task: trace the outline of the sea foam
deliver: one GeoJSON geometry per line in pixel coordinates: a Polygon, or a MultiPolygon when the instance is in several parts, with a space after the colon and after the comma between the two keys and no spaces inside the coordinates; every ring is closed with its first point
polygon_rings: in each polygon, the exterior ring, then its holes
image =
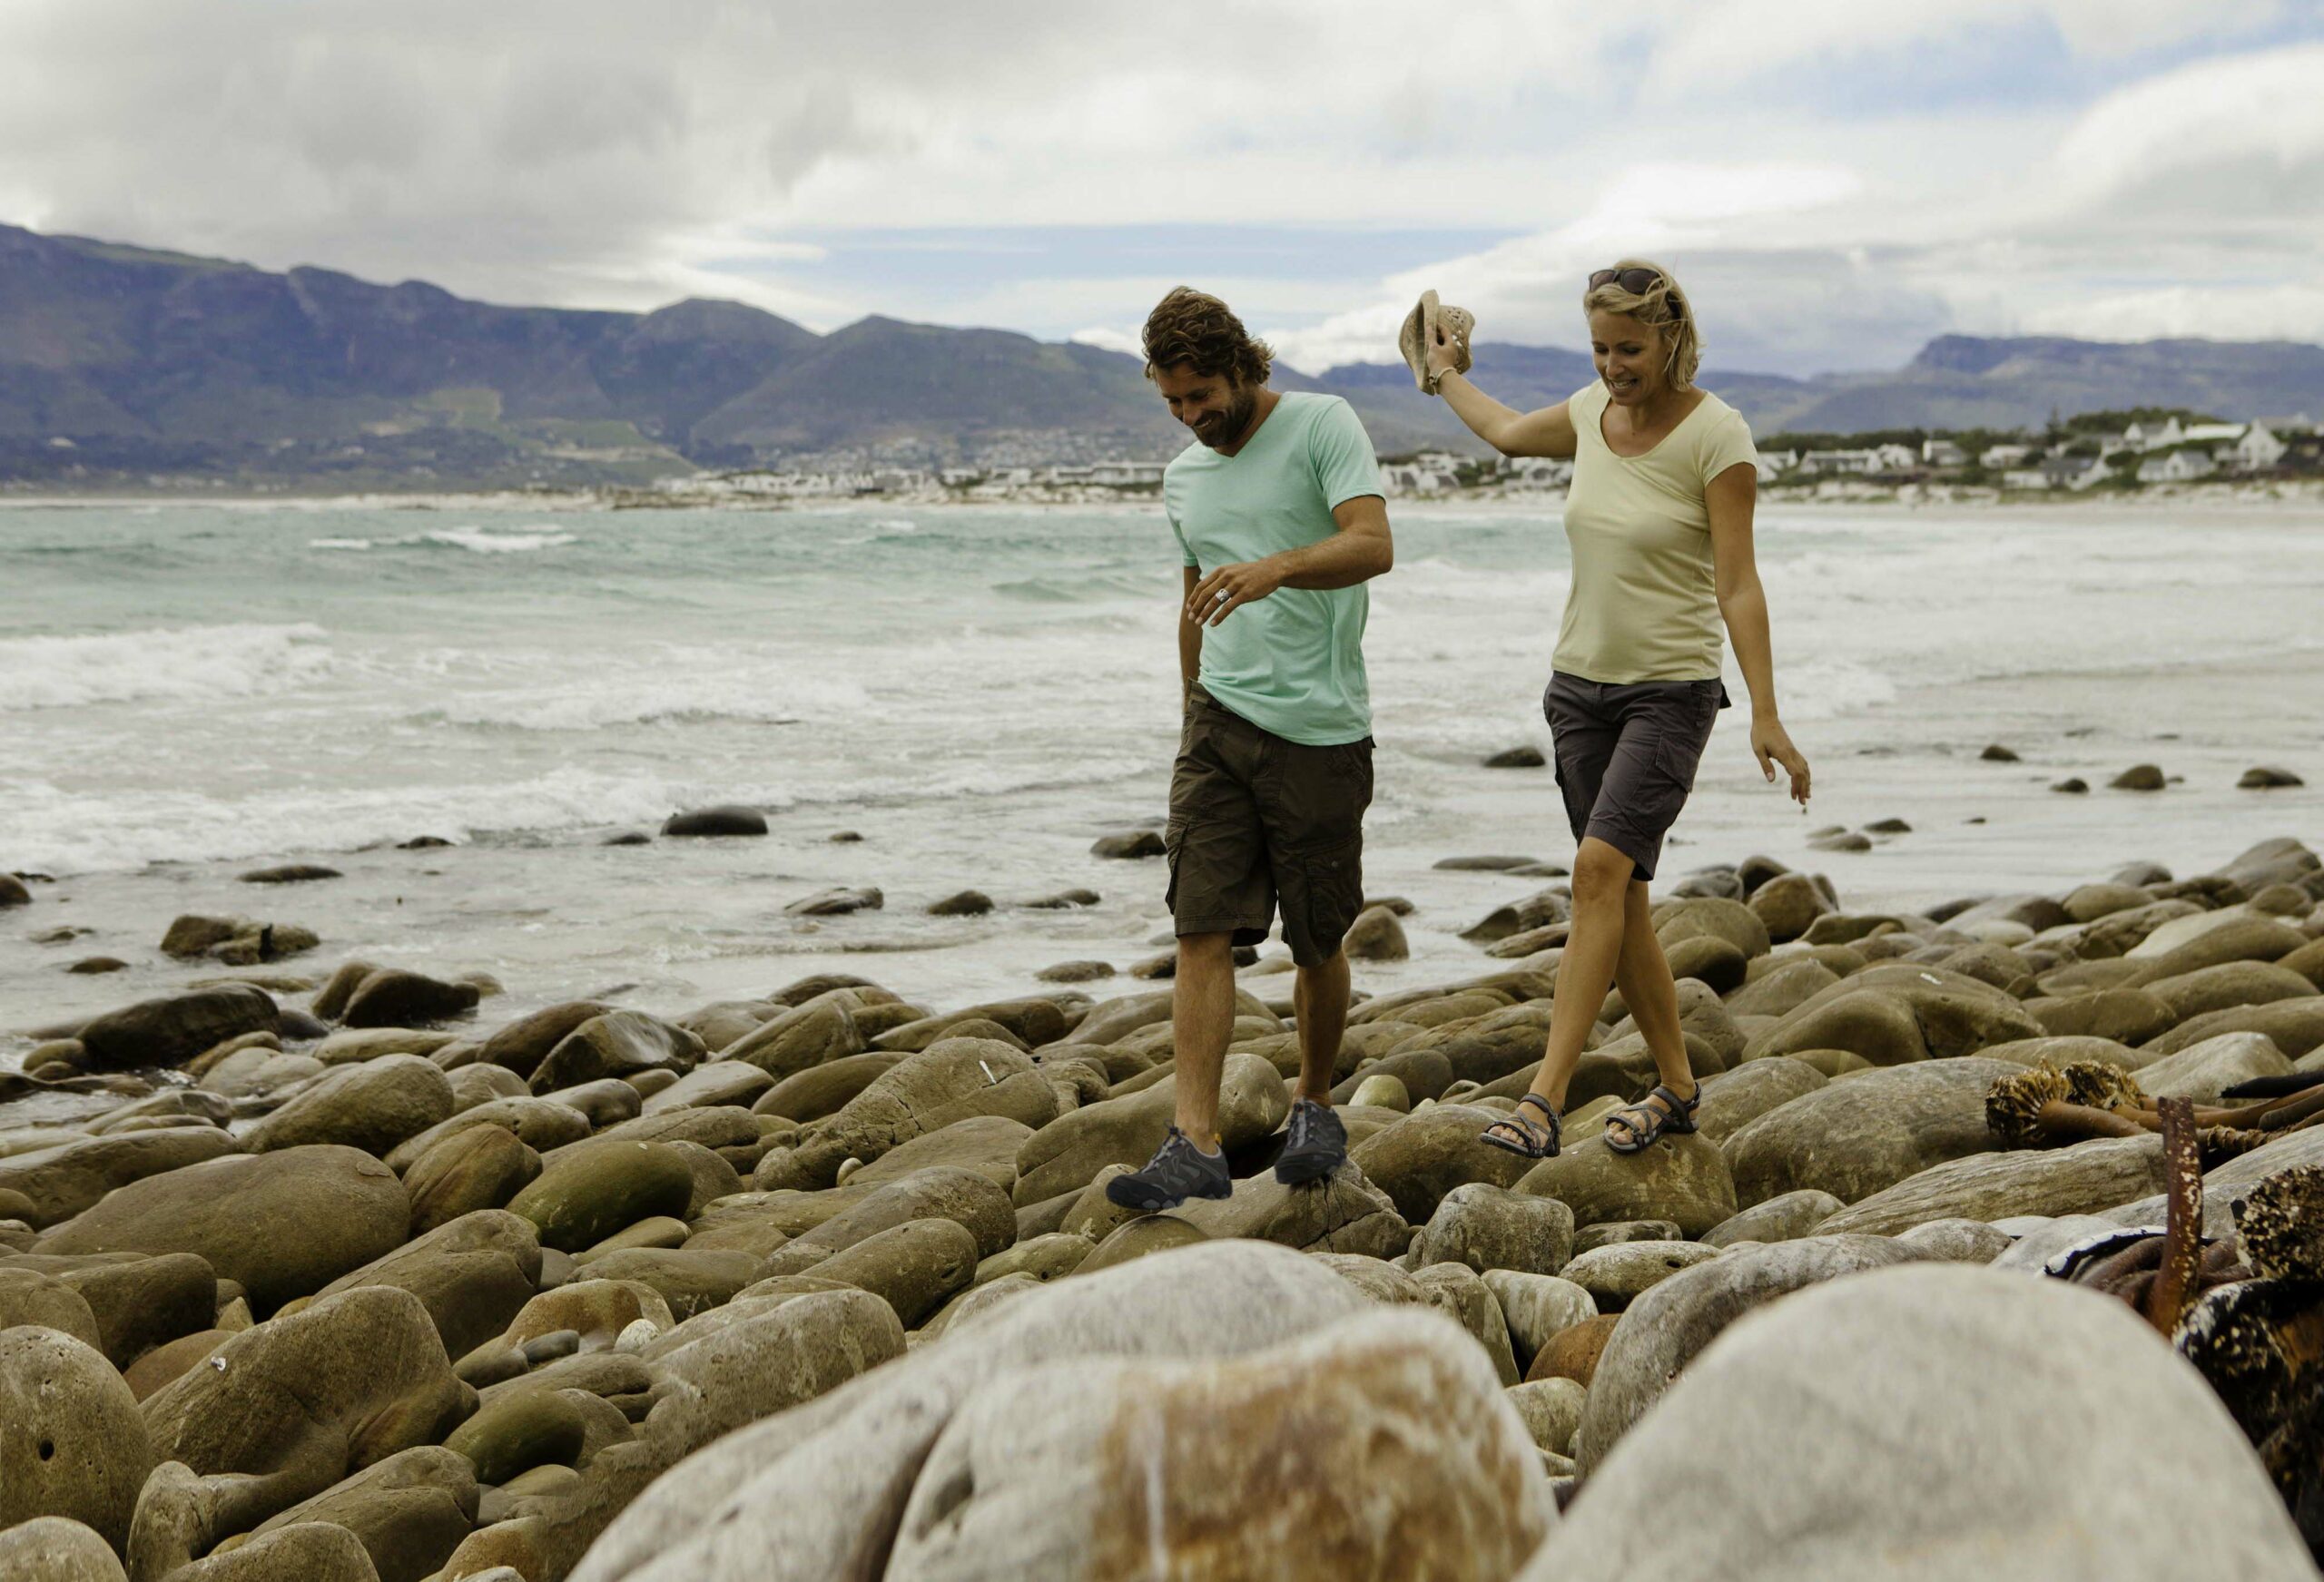
{"type": "Polygon", "coordinates": [[[241,624],[145,630],[105,635],[0,639],[0,712],[143,700],[254,696],[288,691],[323,679],[333,669],[324,628],[310,624],[241,624]]]}

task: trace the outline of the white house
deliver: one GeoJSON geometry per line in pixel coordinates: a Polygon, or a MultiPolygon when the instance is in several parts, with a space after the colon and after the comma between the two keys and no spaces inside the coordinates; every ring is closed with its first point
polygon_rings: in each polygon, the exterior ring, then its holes
{"type": "Polygon", "coordinates": [[[1090,466],[1052,465],[1046,469],[1044,482],[1052,486],[1094,483],[1096,468],[1090,466]]]}
{"type": "Polygon", "coordinates": [[[2218,471],[2218,465],[2209,452],[2197,447],[2183,447],[2142,462],[2136,477],[2141,484],[2193,481],[2218,471]]]}
{"type": "Polygon", "coordinates": [[[1441,450],[1422,451],[1415,457],[1413,465],[1424,469],[1445,473],[1454,473],[1471,458],[1441,450]]]}
{"type": "Polygon", "coordinates": [[[1382,467],[1383,478],[1389,489],[1395,494],[1430,494],[1456,488],[1458,480],[1451,470],[1425,466],[1417,462],[1388,465],[1382,467]]]}
{"type": "Polygon", "coordinates": [[[1967,465],[1967,454],[1958,444],[1949,439],[1933,437],[1924,441],[1921,451],[1921,458],[1924,464],[1935,467],[1958,467],[1967,465]]]}
{"type": "Polygon", "coordinates": [[[2182,431],[2181,443],[2203,445],[2216,451],[2231,447],[2242,435],[2247,426],[2242,424],[2221,423],[2187,426],[2182,431]]]}
{"type": "Polygon", "coordinates": [[[2297,415],[2262,418],[2256,420],[2256,426],[2263,427],[2279,438],[2289,439],[2316,433],[2318,426],[2305,412],[2297,415]]]}
{"type": "Polygon", "coordinates": [[[1772,452],[1760,451],[1760,458],[1763,464],[1772,466],[1777,473],[1792,471],[1800,466],[1801,452],[1796,448],[1772,452]]]}
{"type": "Polygon", "coordinates": [[[1116,461],[1099,461],[1092,470],[1092,481],[1099,485],[1120,486],[1158,485],[1162,481],[1166,464],[1157,462],[1116,461]]]}
{"type": "Polygon", "coordinates": [[[1806,452],[1799,464],[1800,471],[1812,476],[1827,473],[1863,475],[1876,471],[1879,464],[1878,452],[1868,449],[1812,449],[1806,452]]]}
{"type": "Polygon", "coordinates": [[[2278,465],[2290,449],[2284,441],[2264,423],[2255,422],[2248,427],[2230,447],[2232,465],[2243,471],[2266,471],[2278,465]]]}
{"type": "Polygon", "coordinates": [[[1896,443],[1887,443],[1875,447],[1872,471],[1885,473],[1911,471],[1920,465],[1921,459],[1911,447],[1896,443]]]}
{"type": "Polygon", "coordinates": [[[2001,443],[1988,447],[1979,457],[1979,465],[1989,470],[2000,470],[2021,467],[2032,453],[2033,447],[2027,445],[2001,443]]]}
{"type": "Polygon", "coordinates": [[[939,482],[947,488],[966,486],[981,481],[986,476],[985,468],[972,467],[948,467],[939,472],[939,482]]]}
{"type": "Polygon", "coordinates": [[[1571,481],[1572,464],[1570,460],[1550,457],[1526,457],[1508,459],[1504,464],[1504,471],[1514,485],[1521,487],[1561,487],[1571,481]]]}
{"type": "Polygon", "coordinates": [[[2010,489],[2042,490],[2083,487],[2085,476],[2100,471],[2091,457],[2057,456],[2046,458],[2035,467],[2009,469],[2004,475],[2004,486],[2010,489]]]}
{"type": "Polygon", "coordinates": [[[2143,451],[2162,449],[2181,443],[2185,435],[2175,415],[2156,427],[2133,421],[2124,431],[2124,442],[2143,451]]]}

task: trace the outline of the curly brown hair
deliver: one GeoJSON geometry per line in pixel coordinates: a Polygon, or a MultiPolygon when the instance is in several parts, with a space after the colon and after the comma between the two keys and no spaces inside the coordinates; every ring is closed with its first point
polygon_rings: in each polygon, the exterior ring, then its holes
{"type": "Polygon", "coordinates": [[[1142,333],[1147,378],[1153,379],[1157,369],[1189,364],[1197,375],[1226,377],[1246,386],[1265,385],[1271,372],[1272,350],[1265,342],[1249,335],[1236,314],[1217,297],[1182,286],[1169,291],[1149,314],[1142,333]]]}

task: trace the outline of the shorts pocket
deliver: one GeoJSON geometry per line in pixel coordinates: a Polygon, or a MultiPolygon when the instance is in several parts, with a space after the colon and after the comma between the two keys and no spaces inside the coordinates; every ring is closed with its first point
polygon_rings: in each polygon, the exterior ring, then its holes
{"type": "Polygon", "coordinates": [[[1702,753],[1705,750],[1718,705],[1717,691],[1705,688],[1682,700],[1670,709],[1655,742],[1652,762],[1658,775],[1677,784],[1682,791],[1691,791],[1702,753]]]}
{"type": "Polygon", "coordinates": [[[1361,840],[1358,836],[1315,843],[1291,853],[1291,864],[1297,875],[1300,895],[1284,897],[1286,938],[1298,957],[1311,953],[1319,960],[1330,958],[1362,909],[1361,840]],[[1295,918],[1304,940],[1292,929],[1295,918]]]}

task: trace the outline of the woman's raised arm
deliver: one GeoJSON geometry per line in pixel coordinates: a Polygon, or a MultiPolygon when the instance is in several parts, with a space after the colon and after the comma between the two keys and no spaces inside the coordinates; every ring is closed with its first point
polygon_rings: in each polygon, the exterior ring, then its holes
{"type": "Polygon", "coordinates": [[[1529,412],[1520,412],[1482,393],[1455,367],[1459,347],[1441,336],[1427,350],[1427,365],[1437,391],[1466,426],[1504,457],[1572,457],[1577,451],[1577,434],[1566,402],[1529,412]]]}

